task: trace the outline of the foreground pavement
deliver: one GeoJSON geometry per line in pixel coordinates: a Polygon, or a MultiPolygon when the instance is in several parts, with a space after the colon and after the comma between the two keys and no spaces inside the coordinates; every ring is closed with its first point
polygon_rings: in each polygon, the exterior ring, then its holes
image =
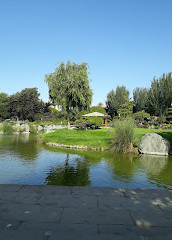
{"type": "Polygon", "coordinates": [[[87,240],[141,240],[172,240],[172,191],[162,190],[136,190],[105,188],[81,187],[49,186],[8,185],[0,185],[0,240],[74,240],[78,239],[87,240]]]}

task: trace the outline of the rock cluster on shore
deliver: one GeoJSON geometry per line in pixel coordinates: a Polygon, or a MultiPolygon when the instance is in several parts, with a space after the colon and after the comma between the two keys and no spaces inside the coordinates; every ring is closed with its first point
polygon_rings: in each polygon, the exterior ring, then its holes
{"type": "Polygon", "coordinates": [[[68,148],[72,149],[85,150],[89,150],[87,149],[94,150],[98,150],[102,151],[107,150],[107,148],[99,147],[101,148],[95,147],[80,146],[78,145],[69,145],[61,144],[50,142],[45,144],[47,144],[47,145],[56,147],[61,148],[68,148]]]}

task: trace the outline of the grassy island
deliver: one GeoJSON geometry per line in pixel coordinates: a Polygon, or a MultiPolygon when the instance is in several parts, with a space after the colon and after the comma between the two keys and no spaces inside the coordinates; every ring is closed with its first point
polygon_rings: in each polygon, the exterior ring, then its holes
{"type": "Polygon", "coordinates": [[[61,144],[74,146],[75,145],[82,146],[86,146],[89,148],[93,147],[98,148],[107,148],[109,147],[112,135],[112,132],[107,131],[107,129],[88,130],[82,131],[84,130],[75,130],[61,129],[60,130],[56,130],[56,131],[51,133],[45,134],[42,135],[42,141],[45,143],[49,142],[61,144]]]}
{"type": "MultiPolygon", "coordinates": [[[[54,143],[67,145],[76,146],[86,146],[89,148],[110,148],[111,142],[111,140],[114,134],[113,129],[110,130],[110,131],[104,128],[105,129],[87,130],[84,131],[80,130],[73,130],[63,129],[57,130],[51,133],[45,134],[42,135],[42,139],[43,143],[50,143],[48,142],[54,143]]],[[[136,145],[139,146],[142,137],[147,133],[155,132],[159,134],[163,137],[169,140],[172,147],[172,130],[149,129],[137,128],[135,128],[136,137],[135,142],[136,145]]]]}

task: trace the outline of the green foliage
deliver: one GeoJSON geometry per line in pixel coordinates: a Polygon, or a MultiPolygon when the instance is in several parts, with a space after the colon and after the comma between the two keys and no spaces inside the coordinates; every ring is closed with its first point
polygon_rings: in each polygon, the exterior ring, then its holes
{"type": "Polygon", "coordinates": [[[89,117],[85,119],[82,118],[78,120],[75,121],[75,124],[78,129],[83,130],[90,128],[91,129],[96,129],[100,128],[103,124],[103,119],[98,117],[89,117]]]}
{"type": "Polygon", "coordinates": [[[107,111],[109,115],[113,118],[115,118],[113,117],[117,114],[116,103],[116,96],[114,90],[112,90],[107,94],[106,107],[107,111]]]}
{"type": "Polygon", "coordinates": [[[86,130],[88,127],[86,119],[81,119],[83,118],[79,119],[75,121],[75,125],[78,130],[86,130]]]}
{"type": "Polygon", "coordinates": [[[142,88],[136,87],[133,91],[133,98],[134,112],[138,112],[146,109],[146,105],[148,100],[148,89],[146,88],[142,88]]]}
{"type": "Polygon", "coordinates": [[[13,131],[13,127],[9,124],[5,122],[4,122],[2,127],[2,131],[6,134],[11,134],[13,131]]]}
{"type": "Polygon", "coordinates": [[[144,122],[145,119],[147,122],[149,117],[150,119],[150,114],[145,112],[136,112],[138,113],[134,113],[133,116],[134,120],[138,123],[138,122],[142,122],[140,123],[144,122]]]}
{"type": "Polygon", "coordinates": [[[108,114],[111,115],[112,118],[114,118],[114,116],[118,114],[118,111],[122,104],[125,104],[129,99],[129,92],[126,88],[125,86],[117,86],[116,91],[112,90],[107,94],[106,107],[108,114]]]}
{"type": "Polygon", "coordinates": [[[90,109],[89,113],[93,112],[97,112],[101,113],[105,115],[107,114],[105,109],[103,108],[105,107],[99,106],[92,106],[90,109]]]}
{"type": "Polygon", "coordinates": [[[0,93],[0,119],[3,120],[4,120],[9,117],[9,110],[8,112],[9,108],[9,98],[7,94],[5,93],[0,93]]]}
{"type": "Polygon", "coordinates": [[[171,73],[167,74],[163,74],[163,76],[158,79],[157,79],[154,77],[151,83],[151,87],[148,94],[148,109],[150,113],[152,113],[156,114],[160,116],[164,116],[167,110],[170,106],[172,102],[172,78],[171,73]]]}
{"type": "Polygon", "coordinates": [[[88,74],[87,69],[88,67],[86,63],[77,64],[75,63],[71,63],[69,60],[66,65],[62,62],[56,69],[55,72],[45,76],[45,81],[48,85],[49,89],[49,94],[54,104],[59,105],[63,108],[62,109],[66,111],[68,115],[68,125],[70,125],[70,116],[69,114],[72,109],[77,108],[80,110],[85,109],[86,109],[90,106],[92,98],[92,91],[89,84],[88,74]]]}
{"type": "Polygon", "coordinates": [[[128,120],[124,120],[116,122],[115,127],[114,125],[115,132],[114,136],[112,140],[112,145],[116,152],[122,152],[124,153],[131,152],[133,145],[135,137],[134,130],[134,122],[130,119],[126,119],[128,120]]]}
{"type": "Polygon", "coordinates": [[[36,125],[33,123],[29,123],[30,133],[36,133],[37,131],[36,125]]]}
{"type": "Polygon", "coordinates": [[[171,123],[172,119],[172,108],[171,106],[168,110],[168,112],[167,121],[171,123]]]}
{"type": "Polygon", "coordinates": [[[103,124],[103,119],[98,117],[90,117],[87,119],[88,127],[92,129],[96,129],[102,126],[103,124]]]}
{"type": "Polygon", "coordinates": [[[41,119],[41,115],[43,112],[44,105],[42,101],[39,100],[39,94],[37,90],[37,88],[27,88],[9,97],[9,107],[10,117],[13,118],[13,117],[18,118],[22,120],[24,120],[28,119],[29,121],[33,121],[39,119],[41,119]]]}
{"type": "Polygon", "coordinates": [[[129,100],[127,101],[121,105],[118,111],[118,114],[120,115],[120,119],[121,118],[131,117],[131,116],[133,113],[133,106],[132,102],[130,102],[129,100]]]}

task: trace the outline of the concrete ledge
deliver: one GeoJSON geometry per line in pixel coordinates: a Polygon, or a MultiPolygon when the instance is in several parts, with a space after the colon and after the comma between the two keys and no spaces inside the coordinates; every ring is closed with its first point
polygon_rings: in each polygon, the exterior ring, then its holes
{"type": "Polygon", "coordinates": [[[165,190],[143,189],[120,189],[108,188],[67,186],[9,185],[2,184],[0,187],[0,239],[10,240],[8,239],[17,240],[48,239],[52,240],[57,239],[67,239],[71,240],[82,239],[104,239],[108,240],[113,239],[120,239],[171,239],[172,237],[172,191],[165,190]]]}

